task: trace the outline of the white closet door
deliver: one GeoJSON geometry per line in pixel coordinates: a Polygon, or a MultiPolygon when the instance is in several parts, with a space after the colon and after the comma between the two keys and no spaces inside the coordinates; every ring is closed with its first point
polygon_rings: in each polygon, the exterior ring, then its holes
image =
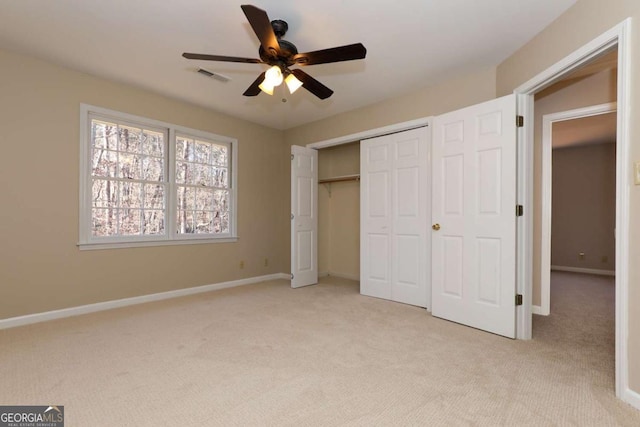
{"type": "Polygon", "coordinates": [[[428,307],[430,294],[428,268],[430,259],[427,228],[429,223],[428,210],[429,191],[428,178],[429,135],[427,127],[361,141],[361,293],[367,295],[424,307],[428,307]]]}
{"type": "Polygon", "coordinates": [[[516,96],[511,95],[434,118],[432,218],[435,228],[432,232],[432,315],[515,339],[516,239],[516,96]]]}
{"type": "Polygon", "coordinates": [[[291,284],[293,288],[316,284],[318,280],[317,253],[317,190],[318,183],[317,166],[317,150],[292,145],[291,150],[292,157],[291,168],[291,271],[292,274],[291,284]]]}

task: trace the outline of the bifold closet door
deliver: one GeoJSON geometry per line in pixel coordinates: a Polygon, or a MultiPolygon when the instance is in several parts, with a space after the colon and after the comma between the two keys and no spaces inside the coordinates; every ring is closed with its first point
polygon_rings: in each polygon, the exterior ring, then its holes
{"type": "Polygon", "coordinates": [[[426,307],[430,306],[430,246],[427,228],[430,222],[429,193],[429,130],[426,127],[361,141],[361,294],[426,307]]]}

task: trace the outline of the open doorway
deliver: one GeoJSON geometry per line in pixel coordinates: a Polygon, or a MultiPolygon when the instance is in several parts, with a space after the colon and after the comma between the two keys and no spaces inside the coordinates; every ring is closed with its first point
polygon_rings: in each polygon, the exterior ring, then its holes
{"type": "Polygon", "coordinates": [[[533,338],[563,351],[595,372],[614,390],[615,354],[615,243],[614,233],[616,218],[616,152],[617,48],[587,63],[551,86],[535,94],[534,106],[538,119],[534,133],[539,146],[535,153],[540,177],[536,182],[535,202],[539,204],[539,220],[534,226],[534,235],[539,246],[537,264],[539,279],[534,283],[532,332],[533,338]]]}
{"type": "Polygon", "coordinates": [[[519,87],[514,92],[519,95],[519,112],[524,116],[525,126],[521,132],[523,143],[519,158],[521,166],[518,187],[520,199],[525,205],[523,221],[518,225],[521,238],[518,245],[519,257],[519,271],[518,278],[519,288],[524,294],[524,305],[518,312],[518,336],[529,340],[532,335],[532,318],[535,277],[539,272],[534,267],[534,258],[541,253],[534,248],[536,239],[540,239],[539,228],[539,188],[534,191],[539,179],[534,166],[535,151],[541,146],[535,143],[534,132],[534,97],[579,69],[617,49],[617,67],[615,91],[617,100],[616,197],[615,286],[615,382],[616,395],[626,401],[633,399],[628,384],[628,311],[627,297],[629,290],[628,266],[629,262],[629,148],[630,144],[628,131],[629,123],[628,111],[629,107],[629,75],[628,58],[630,50],[628,38],[629,20],[626,20],[595,39],[519,87]],[[535,222],[539,230],[534,232],[535,222]]]}
{"type": "Polygon", "coordinates": [[[540,244],[540,305],[535,307],[535,314],[549,315],[551,303],[551,270],[611,276],[615,276],[615,239],[616,119],[615,103],[608,103],[543,116],[542,157],[540,244]]]}
{"type": "Polygon", "coordinates": [[[550,249],[544,252],[541,264],[547,271],[541,271],[541,314],[533,317],[533,338],[541,343],[552,346],[592,372],[608,388],[614,390],[615,354],[615,239],[616,119],[615,104],[602,105],[543,116],[544,125],[543,145],[548,148],[549,159],[543,159],[546,182],[551,183],[542,193],[543,211],[551,214],[543,219],[542,246],[550,249]]]}
{"type": "MultiPolygon", "coordinates": [[[[550,314],[550,277],[551,265],[573,271],[594,272],[615,270],[614,248],[602,249],[605,237],[599,238],[600,245],[595,244],[595,239],[584,239],[585,232],[588,236],[603,234],[609,237],[608,243],[614,246],[613,233],[601,229],[606,225],[601,221],[595,223],[590,209],[586,220],[578,212],[569,225],[590,222],[593,228],[589,230],[583,226],[579,233],[575,226],[572,236],[565,235],[556,248],[556,260],[552,264],[551,255],[553,174],[552,170],[554,149],[566,149],[565,153],[583,153],[591,150],[569,148],[613,143],[616,139],[617,116],[616,111],[617,89],[617,48],[609,52],[589,62],[554,84],[535,95],[535,144],[534,165],[536,178],[534,186],[534,204],[536,208],[534,219],[533,293],[532,297],[533,313],[545,315],[550,314]],[[580,247],[574,255],[569,253],[569,248],[574,249],[580,247]],[[607,260],[602,262],[604,256],[607,260]]],[[[581,190],[588,184],[602,186],[580,163],[566,163],[569,168],[578,168],[577,175],[584,174],[581,190]]],[[[615,225],[615,146],[609,146],[609,151],[613,150],[613,181],[609,194],[611,206],[608,212],[614,215],[610,220],[615,225]]],[[[571,181],[576,175],[567,174],[567,180],[571,181]]],[[[603,159],[597,166],[602,170],[603,159]]],[[[562,159],[574,158],[565,154],[562,159]]],[[[587,157],[593,165],[593,156],[587,157]]],[[[560,168],[560,173],[565,172],[565,168],[560,168]]],[[[558,199],[563,204],[566,198],[558,199]]]]}

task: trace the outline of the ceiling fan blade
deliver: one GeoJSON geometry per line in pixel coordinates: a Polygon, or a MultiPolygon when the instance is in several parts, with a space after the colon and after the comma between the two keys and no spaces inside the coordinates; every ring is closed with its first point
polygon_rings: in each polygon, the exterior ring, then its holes
{"type": "Polygon", "coordinates": [[[280,53],[280,49],[278,41],[266,12],[263,10],[251,5],[242,5],[241,7],[260,42],[265,52],[269,53],[274,56],[280,53]]]}
{"type": "Polygon", "coordinates": [[[260,94],[261,90],[258,86],[264,81],[265,77],[265,72],[262,72],[258,77],[247,89],[243,94],[245,96],[256,96],[260,94]]]}
{"type": "Polygon", "coordinates": [[[330,89],[300,69],[291,70],[295,77],[303,83],[303,87],[312,93],[316,96],[321,99],[325,99],[330,97],[334,92],[330,89]]]}
{"type": "Polygon", "coordinates": [[[183,53],[182,57],[189,59],[203,60],[216,61],[228,62],[251,63],[263,63],[263,61],[259,59],[246,58],[226,56],[214,55],[203,54],[191,53],[183,53]]]}
{"type": "Polygon", "coordinates": [[[293,58],[298,65],[309,65],[329,63],[347,61],[361,59],[365,58],[367,50],[362,43],[353,44],[305,53],[296,54],[293,58]]]}

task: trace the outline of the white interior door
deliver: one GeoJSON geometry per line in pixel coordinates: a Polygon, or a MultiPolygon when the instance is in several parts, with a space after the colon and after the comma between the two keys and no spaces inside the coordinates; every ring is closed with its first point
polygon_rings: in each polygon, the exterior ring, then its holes
{"type": "Polygon", "coordinates": [[[430,294],[428,268],[430,259],[428,235],[429,213],[428,205],[429,195],[428,169],[429,151],[429,131],[426,127],[361,141],[361,293],[367,295],[424,307],[429,306],[430,294]]]}
{"type": "Polygon", "coordinates": [[[291,146],[292,159],[291,166],[291,269],[292,276],[290,285],[294,288],[315,284],[318,280],[317,253],[317,190],[318,183],[317,166],[317,150],[296,146],[291,146]]]}
{"type": "Polygon", "coordinates": [[[436,117],[434,123],[432,162],[433,176],[432,223],[432,315],[515,339],[516,236],[516,98],[511,95],[436,117]]]}

